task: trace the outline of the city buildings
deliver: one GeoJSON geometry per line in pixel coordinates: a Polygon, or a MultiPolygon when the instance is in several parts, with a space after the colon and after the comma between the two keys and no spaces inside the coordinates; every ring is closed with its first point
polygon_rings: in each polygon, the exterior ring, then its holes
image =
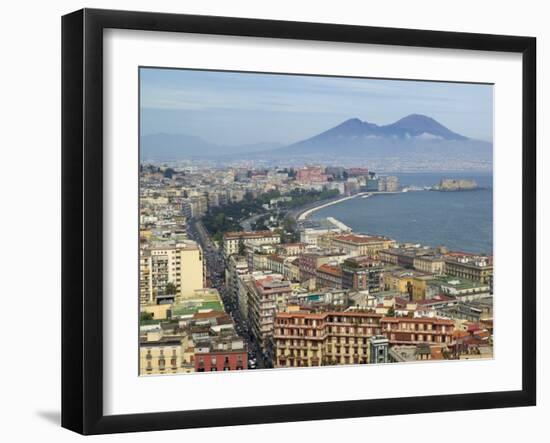
{"type": "Polygon", "coordinates": [[[189,373],[194,371],[194,357],[193,348],[190,343],[189,339],[173,336],[164,337],[162,330],[158,328],[146,334],[145,339],[140,341],[140,375],[155,375],[185,373],[189,373]]]}
{"type": "Polygon", "coordinates": [[[290,282],[283,280],[281,275],[274,274],[249,282],[248,285],[249,291],[247,292],[248,302],[248,321],[250,330],[259,345],[268,353],[271,348],[271,341],[273,334],[273,329],[274,319],[278,311],[284,310],[287,304],[288,298],[292,294],[293,290],[290,282]]]}
{"type": "Polygon", "coordinates": [[[235,254],[238,254],[244,251],[244,247],[251,245],[280,244],[280,235],[269,231],[256,231],[254,232],[229,232],[224,235],[223,240],[223,249],[225,257],[235,254]]]}
{"type": "Polygon", "coordinates": [[[462,253],[447,253],[444,258],[445,264],[445,273],[451,276],[458,277],[482,283],[489,284],[492,290],[493,264],[492,256],[480,256],[462,253]]]}
{"type": "Polygon", "coordinates": [[[303,184],[320,183],[326,182],[328,178],[324,171],[324,168],[319,166],[304,166],[306,167],[299,168],[296,172],[296,181],[303,184]]]}
{"type": "Polygon", "coordinates": [[[323,312],[315,313],[304,311],[292,311],[279,313],[276,318],[274,339],[275,345],[275,367],[298,367],[343,364],[366,364],[369,360],[369,337],[380,334],[381,330],[380,322],[382,315],[369,312],[323,312]]]}
{"type": "Polygon", "coordinates": [[[370,293],[376,293],[380,291],[381,285],[381,276],[383,268],[381,261],[367,256],[350,257],[344,261],[342,267],[342,287],[346,289],[362,290],[366,290],[370,293]]]}
{"type": "Polygon", "coordinates": [[[418,271],[407,269],[399,269],[386,272],[384,272],[382,277],[384,290],[387,291],[396,291],[407,298],[410,301],[417,301],[425,299],[428,282],[433,279],[433,275],[424,273],[418,271]]]}
{"type": "Polygon", "coordinates": [[[335,265],[327,264],[323,264],[316,270],[316,283],[317,287],[322,288],[333,288],[338,289],[342,288],[342,276],[343,274],[342,267],[335,265]]]}
{"type": "Polygon", "coordinates": [[[364,235],[360,234],[349,233],[335,236],[330,240],[333,247],[339,249],[347,254],[354,256],[375,256],[381,250],[388,249],[397,243],[393,240],[385,237],[364,235]]]}
{"type": "Polygon", "coordinates": [[[202,250],[198,244],[190,240],[186,240],[176,243],[160,243],[140,248],[140,303],[145,304],[153,304],[173,301],[187,295],[192,294],[195,289],[203,288],[204,282],[204,268],[202,250]]]}
{"type": "Polygon", "coordinates": [[[445,344],[451,347],[454,343],[453,338],[453,334],[455,326],[452,320],[436,318],[419,318],[397,317],[383,317],[380,322],[381,331],[389,340],[390,344],[394,345],[399,344],[419,344],[424,343],[433,344],[445,344]]]}
{"type": "Polygon", "coordinates": [[[247,369],[247,351],[243,340],[239,337],[235,335],[221,335],[206,341],[199,341],[196,346],[194,362],[194,368],[196,372],[209,372],[220,371],[243,370],[247,369]]]}
{"type": "Polygon", "coordinates": [[[396,362],[453,359],[491,358],[493,342],[492,257],[449,251],[445,248],[401,243],[388,237],[357,232],[333,217],[322,220],[295,220],[311,204],[309,198],[318,190],[337,189],[340,194],[399,191],[399,181],[393,176],[381,176],[362,167],[351,168],[311,166],[292,168],[194,166],[191,162],[184,166],[146,166],[141,173],[139,246],[140,250],[140,375],[150,375],[243,370],[274,367],[301,367],[350,364],[379,364],[396,362]],[[305,197],[308,204],[296,204],[292,199],[305,197]],[[208,225],[207,220],[219,216],[216,223],[208,225]]]}

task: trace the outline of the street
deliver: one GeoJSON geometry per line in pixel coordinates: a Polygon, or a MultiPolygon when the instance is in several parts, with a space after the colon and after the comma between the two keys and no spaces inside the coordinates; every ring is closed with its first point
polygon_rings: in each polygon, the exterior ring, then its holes
{"type": "Polygon", "coordinates": [[[268,363],[262,353],[260,347],[248,330],[248,326],[242,317],[236,300],[232,297],[225,283],[225,259],[221,250],[216,247],[200,220],[191,219],[188,224],[188,234],[189,238],[199,243],[202,247],[206,268],[205,272],[206,274],[207,286],[217,289],[220,294],[225,310],[231,317],[235,325],[236,332],[247,344],[249,364],[249,369],[256,369],[265,368],[268,363]]]}

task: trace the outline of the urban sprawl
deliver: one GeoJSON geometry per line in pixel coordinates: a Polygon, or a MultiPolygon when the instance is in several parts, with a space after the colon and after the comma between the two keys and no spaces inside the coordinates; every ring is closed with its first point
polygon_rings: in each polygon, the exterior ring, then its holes
{"type": "Polygon", "coordinates": [[[404,192],[395,176],[379,175],[364,168],[308,166],[292,168],[208,167],[185,163],[166,165],[144,163],[140,167],[140,374],[147,375],[315,366],[493,358],[493,256],[477,255],[462,251],[450,251],[443,245],[436,247],[398,242],[388,237],[355,232],[335,218],[313,221],[307,217],[318,208],[349,198],[365,198],[377,193],[404,192]]]}

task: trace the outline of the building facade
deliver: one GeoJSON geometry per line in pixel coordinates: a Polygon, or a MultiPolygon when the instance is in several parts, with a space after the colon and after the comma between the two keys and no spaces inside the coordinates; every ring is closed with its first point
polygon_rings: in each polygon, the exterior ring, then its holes
{"type": "Polygon", "coordinates": [[[381,330],[380,322],[382,315],[370,312],[330,312],[314,313],[300,311],[280,313],[276,316],[274,337],[275,347],[274,366],[279,367],[302,367],[345,364],[365,364],[369,362],[369,337],[380,334],[381,330]]]}
{"type": "Polygon", "coordinates": [[[292,292],[292,288],[289,282],[281,278],[281,276],[266,276],[266,277],[248,282],[248,289],[247,293],[248,297],[248,319],[250,331],[260,346],[267,352],[271,350],[273,331],[274,319],[278,311],[286,309],[288,299],[292,292]]]}
{"type": "Polygon", "coordinates": [[[357,234],[344,234],[335,236],[332,239],[332,246],[341,250],[350,255],[357,256],[376,256],[380,250],[384,250],[394,246],[396,241],[385,237],[361,235],[357,234]]]}
{"type": "Polygon", "coordinates": [[[217,338],[205,343],[200,343],[196,346],[194,362],[195,366],[195,372],[209,372],[222,371],[247,370],[247,351],[243,341],[238,336],[228,337],[217,338]]]}
{"type": "Polygon", "coordinates": [[[204,267],[202,250],[196,242],[186,240],[178,243],[152,246],[140,250],[140,303],[145,304],[153,304],[160,303],[164,299],[174,300],[192,294],[194,290],[204,288],[204,267]],[[166,290],[169,283],[175,287],[175,294],[169,294],[166,290]]]}
{"type": "Polygon", "coordinates": [[[376,293],[380,291],[381,283],[381,277],[383,268],[383,264],[378,260],[362,256],[364,257],[356,257],[345,260],[342,266],[342,286],[344,289],[363,290],[367,290],[371,293],[376,293]]]}
{"type": "Polygon", "coordinates": [[[278,244],[280,243],[280,235],[269,231],[254,231],[248,232],[242,231],[244,232],[229,232],[224,235],[223,240],[223,248],[225,256],[228,257],[234,254],[239,254],[242,243],[245,246],[251,245],[278,244]]]}
{"type": "Polygon", "coordinates": [[[445,256],[445,273],[451,276],[458,277],[482,283],[489,284],[492,291],[493,269],[493,261],[492,257],[470,255],[457,253],[453,254],[452,253],[445,256]]]}
{"type": "Polygon", "coordinates": [[[384,317],[381,321],[381,326],[382,332],[389,340],[390,344],[419,344],[423,343],[434,344],[443,344],[449,346],[453,345],[454,322],[451,320],[436,318],[419,318],[397,317],[384,317]]]}

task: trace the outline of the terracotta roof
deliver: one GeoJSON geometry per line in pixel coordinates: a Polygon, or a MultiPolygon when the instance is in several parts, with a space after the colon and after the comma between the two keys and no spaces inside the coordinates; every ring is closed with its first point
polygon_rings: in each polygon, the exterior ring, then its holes
{"type": "Polygon", "coordinates": [[[319,266],[318,271],[332,275],[337,277],[341,277],[342,275],[342,269],[338,266],[331,265],[327,264],[322,264],[324,265],[319,266]]]}
{"type": "Polygon", "coordinates": [[[361,236],[353,234],[346,234],[342,235],[334,236],[334,240],[349,242],[354,243],[365,244],[378,242],[383,241],[388,241],[389,239],[381,237],[373,236],[361,236]]]}
{"type": "Polygon", "coordinates": [[[220,317],[227,315],[225,312],[221,311],[210,311],[208,312],[198,312],[193,315],[194,320],[195,319],[202,319],[220,317]]]}
{"type": "Polygon", "coordinates": [[[364,312],[350,311],[346,312],[342,311],[328,311],[317,313],[310,312],[304,311],[296,311],[292,312],[282,312],[277,314],[276,318],[307,318],[324,319],[329,316],[337,316],[352,317],[356,316],[363,317],[374,317],[381,318],[383,314],[379,314],[372,312],[364,312]]]}
{"type": "Polygon", "coordinates": [[[268,230],[266,231],[244,231],[232,232],[228,232],[224,234],[224,238],[228,239],[251,238],[270,237],[279,235],[268,230]]]}
{"type": "Polygon", "coordinates": [[[386,322],[397,323],[401,322],[412,323],[431,323],[445,325],[450,325],[448,326],[454,325],[454,321],[450,320],[438,318],[420,318],[398,317],[383,317],[380,321],[386,322]]]}
{"type": "Polygon", "coordinates": [[[286,258],[276,255],[270,255],[268,258],[271,260],[281,263],[284,263],[285,259],[286,258]]]}
{"type": "Polygon", "coordinates": [[[444,358],[442,352],[442,347],[440,346],[432,346],[430,347],[431,355],[431,359],[434,360],[443,360],[444,358]]]}

